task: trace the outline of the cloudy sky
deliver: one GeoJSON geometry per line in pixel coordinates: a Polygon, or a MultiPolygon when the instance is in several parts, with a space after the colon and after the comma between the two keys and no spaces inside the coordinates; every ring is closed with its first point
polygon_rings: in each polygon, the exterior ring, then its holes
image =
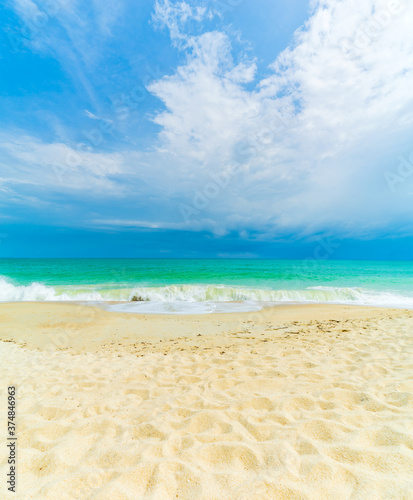
{"type": "Polygon", "coordinates": [[[405,0],[121,0],[114,2],[107,0],[8,0],[1,8],[0,71],[0,256],[182,256],[309,257],[320,241],[336,241],[330,258],[413,258],[413,2],[405,0]]]}

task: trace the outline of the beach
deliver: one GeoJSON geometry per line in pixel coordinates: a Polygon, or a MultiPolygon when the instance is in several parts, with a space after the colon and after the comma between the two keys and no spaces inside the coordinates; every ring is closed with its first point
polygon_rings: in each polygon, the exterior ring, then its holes
{"type": "MultiPolygon", "coordinates": [[[[16,386],[17,440],[17,498],[160,499],[164,498],[201,499],[298,499],[413,498],[413,311],[340,305],[285,305],[248,313],[201,315],[145,315],[117,313],[80,303],[0,303],[1,376],[2,382],[1,415],[7,415],[6,387],[16,386]]],[[[8,467],[6,457],[2,452],[0,471],[4,478],[8,467]]],[[[2,443],[6,443],[6,425],[1,427],[2,443]]],[[[0,494],[3,499],[8,494],[2,481],[0,494]]]]}
{"type": "Polygon", "coordinates": [[[130,1],[12,0],[1,4],[4,37],[1,45],[0,118],[0,499],[37,500],[413,500],[413,1],[393,0],[170,0],[130,1]]]}

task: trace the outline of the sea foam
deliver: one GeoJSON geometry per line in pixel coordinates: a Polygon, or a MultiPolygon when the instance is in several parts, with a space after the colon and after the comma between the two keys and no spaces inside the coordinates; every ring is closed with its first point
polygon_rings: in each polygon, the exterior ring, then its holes
{"type": "MultiPolygon", "coordinates": [[[[403,295],[394,291],[380,291],[357,288],[324,287],[326,286],[309,287],[301,290],[278,290],[223,286],[225,285],[173,285],[161,287],[145,287],[123,288],[116,284],[92,285],[49,286],[41,283],[34,282],[26,286],[14,284],[4,277],[0,279],[0,301],[63,301],[106,302],[110,301],[129,302],[134,296],[138,296],[142,300],[127,307],[130,312],[140,311],[144,312],[169,312],[173,310],[183,309],[183,303],[190,304],[212,304],[241,302],[248,303],[249,310],[256,310],[257,304],[274,303],[324,303],[391,307],[413,309],[413,296],[403,295]]],[[[217,310],[216,306],[202,306],[202,312],[212,312],[217,310]]],[[[187,309],[195,311],[198,307],[188,305],[187,309]]],[[[221,311],[225,308],[223,304],[217,309],[221,311]]]]}

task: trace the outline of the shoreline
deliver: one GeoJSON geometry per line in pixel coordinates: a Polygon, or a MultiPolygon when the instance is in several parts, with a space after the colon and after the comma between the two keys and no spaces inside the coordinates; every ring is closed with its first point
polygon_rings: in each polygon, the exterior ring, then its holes
{"type": "Polygon", "coordinates": [[[11,303],[0,303],[0,319],[1,323],[0,340],[19,343],[26,346],[41,349],[47,347],[49,351],[62,349],[92,351],[112,339],[122,344],[128,345],[133,341],[158,341],[180,337],[195,338],[198,334],[214,337],[250,326],[263,331],[269,326],[275,331],[286,324],[291,325],[298,323],[303,329],[312,322],[325,322],[329,320],[340,322],[365,319],[382,319],[397,316],[413,317],[413,311],[402,309],[395,309],[376,307],[318,304],[277,305],[257,311],[238,313],[194,314],[138,314],[109,311],[102,307],[63,302],[15,302],[11,303]]]}

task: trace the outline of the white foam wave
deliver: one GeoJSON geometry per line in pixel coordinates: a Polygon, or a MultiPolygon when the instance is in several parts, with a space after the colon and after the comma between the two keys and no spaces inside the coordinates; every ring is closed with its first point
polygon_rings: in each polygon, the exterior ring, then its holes
{"type": "Polygon", "coordinates": [[[150,288],[134,288],[133,295],[140,296],[144,301],[165,302],[185,301],[190,302],[225,302],[242,301],[282,303],[294,302],[303,303],[329,303],[363,305],[409,308],[413,308],[413,296],[404,296],[399,293],[367,290],[356,288],[322,287],[312,287],[301,290],[283,290],[251,289],[238,287],[218,286],[214,285],[204,286],[190,285],[150,288]]]}
{"type": "Polygon", "coordinates": [[[220,285],[173,285],[161,287],[116,288],[116,285],[103,287],[93,286],[71,286],[53,287],[38,283],[32,283],[26,286],[14,284],[4,278],[0,278],[0,301],[72,301],[95,302],[117,301],[124,302],[131,301],[133,296],[137,296],[144,301],[135,304],[152,303],[151,309],[156,308],[155,304],[161,305],[165,309],[165,304],[188,303],[225,303],[235,302],[264,303],[326,303],[364,305],[403,308],[413,309],[413,295],[403,295],[395,291],[376,291],[357,288],[346,288],[317,286],[301,290],[283,290],[253,289],[220,285]]]}
{"type": "Polygon", "coordinates": [[[135,302],[119,303],[107,306],[107,310],[115,312],[150,314],[211,314],[209,313],[250,312],[262,310],[263,305],[259,303],[250,301],[238,302],[192,302],[186,301],[164,302],[154,301],[156,302],[143,301],[145,302],[135,302]]]}
{"type": "Polygon", "coordinates": [[[71,293],[67,291],[60,292],[53,287],[35,282],[27,286],[21,285],[15,285],[7,281],[3,278],[0,278],[0,302],[36,301],[68,301],[73,300],[96,301],[100,301],[105,300],[99,292],[87,292],[75,291],[71,293]]]}

